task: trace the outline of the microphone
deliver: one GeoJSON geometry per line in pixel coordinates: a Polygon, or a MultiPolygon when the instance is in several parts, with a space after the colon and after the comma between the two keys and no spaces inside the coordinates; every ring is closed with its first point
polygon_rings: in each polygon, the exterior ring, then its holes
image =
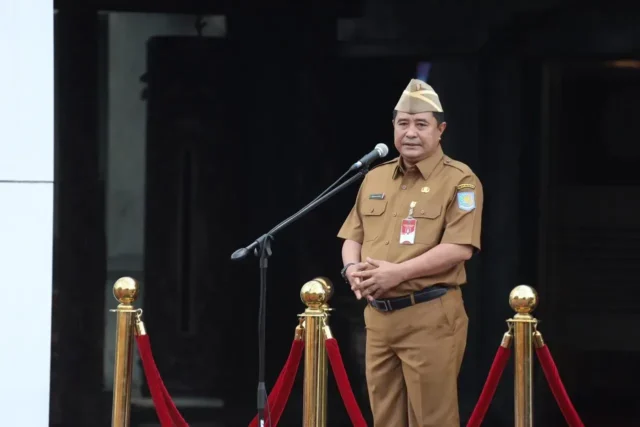
{"type": "Polygon", "coordinates": [[[368,166],[376,160],[380,158],[384,158],[388,154],[389,150],[387,146],[383,143],[380,143],[375,146],[374,150],[364,156],[350,167],[349,172],[357,170],[364,166],[368,166]]]}

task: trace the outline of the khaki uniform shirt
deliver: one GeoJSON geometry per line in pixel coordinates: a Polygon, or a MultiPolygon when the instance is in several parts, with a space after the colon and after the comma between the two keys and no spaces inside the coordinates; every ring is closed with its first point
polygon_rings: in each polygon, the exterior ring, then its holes
{"type": "MultiPolygon", "coordinates": [[[[361,259],[368,257],[398,264],[423,254],[440,243],[472,245],[476,251],[480,250],[481,222],[483,202],[483,192],[481,182],[468,166],[445,156],[440,146],[436,153],[419,163],[408,171],[404,170],[398,158],[374,168],[365,177],[358,193],[356,202],[339,232],[338,237],[355,241],[362,244],[361,259]],[[412,216],[417,220],[414,244],[400,244],[400,237],[402,220],[408,217],[411,201],[416,202],[412,216]]],[[[467,281],[463,262],[442,273],[414,279],[402,283],[381,297],[386,298],[407,295],[434,284],[461,285],[467,281]]]]}

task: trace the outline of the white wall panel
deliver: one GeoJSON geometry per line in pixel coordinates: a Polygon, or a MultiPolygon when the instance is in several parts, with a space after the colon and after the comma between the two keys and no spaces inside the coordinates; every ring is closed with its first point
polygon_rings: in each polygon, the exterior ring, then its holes
{"type": "Polygon", "coordinates": [[[53,5],[51,0],[0,0],[0,139],[0,294],[4,298],[0,315],[0,402],[1,426],[47,427],[49,422],[51,321],[53,228],[54,113],[53,94],[53,5]]]}
{"type": "Polygon", "coordinates": [[[53,205],[53,184],[22,184],[0,183],[0,289],[3,301],[0,311],[0,403],[1,425],[6,426],[48,427],[49,407],[51,325],[53,205]]]}
{"type": "Polygon", "coordinates": [[[53,131],[54,127],[53,106],[53,81],[54,77],[53,62],[53,5],[51,0],[0,0],[0,54],[2,59],[0,65],[0,180],[53,180],[53,131]]]}

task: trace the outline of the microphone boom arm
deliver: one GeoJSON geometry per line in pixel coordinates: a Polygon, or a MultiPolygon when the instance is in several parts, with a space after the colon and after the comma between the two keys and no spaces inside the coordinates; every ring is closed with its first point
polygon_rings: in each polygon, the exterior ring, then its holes
{"type": "MultiPolygon", "coordinates": [[[[368,172],[368,168],[365,167],[358,170],[358,172],[334,189],[322,195],[311,202],[297,212],[278,224],[267,233],[261,236],[249,245],[234,252],[231,257],[232,260],[240,260],[245,258],[252,250],[256,256],[260,256],[259,249],[263,241],[269,240],[273,240],[275,235],[280,231],[296,221],[332,197],[336,194],[352,184],[359,179],[363,178],[368,172]]],[[[266,249],[270,252],[270,249],[266,249]]]]}

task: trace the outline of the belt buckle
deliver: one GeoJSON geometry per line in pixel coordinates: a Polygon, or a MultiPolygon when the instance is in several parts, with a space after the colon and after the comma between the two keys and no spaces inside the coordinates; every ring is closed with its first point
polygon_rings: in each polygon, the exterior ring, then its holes
{"type": "Polygon", "coordinates": [[[371,304],[373,307],[381,311],[385,312],[392,311],[392,308],[389,300],[373,300],[371,304]]]}

